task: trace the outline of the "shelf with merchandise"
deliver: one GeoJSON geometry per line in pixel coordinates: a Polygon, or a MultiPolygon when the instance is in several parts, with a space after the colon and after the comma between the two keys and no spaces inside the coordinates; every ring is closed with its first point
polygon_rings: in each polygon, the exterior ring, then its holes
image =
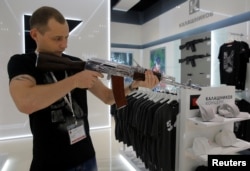
{"type": "Polygon", "coordinates": [[[245,141],[240,139],[237,139],[236,144],[235,142],[234,146],[224,147],[222,147],[213,142],[211,145],[213,149],[211,153],[207,154],[197,155],[195,154],[192,148],[188,148],[186,151],[186,156],[194,160],[195,160],[201,164],[206,165],[207,165],[208,157],[210,155],[239,155],[239,151],[245,150],[250,148],[250,142],[245,141]]]}
{"type": "Polygon", "coordinates": [[[250,119],[250,114],[246,112],[233,113],[234,118],[230,118],[223,115],[217,113],[218,106],[222,106],[224,104],[234,104],[235,100],[235,86],[221,86],[219,87],[204,87],[201,92],[197,92],[190,90],[181,90],[180,95],[180,102],[181,102],[179,119],[177,123],[178,123],[177,135],[178,135],[176,140],[178,144],[176,170],[180,171],[184,170],[191,171],[201,165],[208,166],[208,156],[213,154],[226,155],[233,155],[242,154],[239,152],[250,149],[250,143],[243,140],[238,137],[233,137],[235,123],[243,121],[250,119]],[[223,138],[218,138],[219,132],[220,133],[225,131],[231,132],[228,134],[223,133],[223,138]],[[205,111],[204,115],[200,115],[202,114],[199,107],[201,105],[205,111]],[[240,144],[240,146],[231,146],[235,143],[240,144]],[[212,150],[206,150],[210,148],[212,144],[212,150]],[[210,112],[213,112],[210,116],[210,112]],[[206,121],[203,120],[210,120],[206,121]]]}
{"type": "Polygon", "coordinates": [[[202,118],[198,116],[193,117],[186,119],[190,122],[189,123],[197,126],[206,127],[216,126],[229,123],[237,122],[241,121],[248,120],[250,119],[250,114],[246,112],[239,112],[242,113],[249,114],[249,116],[244,118],[223,118],[223,121],[219,122],[206,122],[202,121],[202,118]]]}

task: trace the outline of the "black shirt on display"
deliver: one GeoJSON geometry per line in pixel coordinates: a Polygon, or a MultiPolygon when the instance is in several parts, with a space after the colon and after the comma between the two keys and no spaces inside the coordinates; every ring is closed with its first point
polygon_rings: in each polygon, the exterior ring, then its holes
{"type": "Polygon", "coordinates": [[[169,171],[174,171],[175,169],[176,129],[176,119],[179,112],[179,103],[175,100],[171,101],[159,99],[154,101],[154,99],[150,98],[147,93],[139,92],[135,94],[127,96],[128,105],[117,112],[114,117],[116,122],[115,127],[116,132],[115,136],[118,141],[132,147],[137,157],[141,159],[147,169],[151,171],[156,171],[160,170],[169,171]]]}
{"type": "MultiPolygon", "coordinates": [[[[250,120],[243,120],[245,121],[235,122],[234,125],[234,132],[237,138],[250,142],[250,120]]],[[[236,100],[235,103],[238,107],[241,113],[242,112],[248,112],[249,116],[250,114],[250,103],[244,99],[240,99],[242,100],[236,100]]]]}
{"type": "Polygon", "coordinates": [[[242,41],[234,41],[230,43],[224,43],[220,48],[218,57],[220,65],[220,78],[221,84],[232,85],[234,85],[236,89],[244,90],[245,88],[247,66],[248,61],[249,63],[250,52],[249,47],[247,43],[242,41]]]}

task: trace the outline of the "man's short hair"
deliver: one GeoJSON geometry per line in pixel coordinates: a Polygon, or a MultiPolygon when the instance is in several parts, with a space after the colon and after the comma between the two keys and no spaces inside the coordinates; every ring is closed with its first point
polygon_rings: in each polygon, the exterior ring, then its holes
{"type": "Polygon", "coordinates": [[[66,21],[64,17],[61,13],[61,12],[56,9],[52,7],[47,6],[43,6],[43,7],[38,8],[32,15],[30,19],[30,29],[35,28],[39,29],[38,30],[41,34],[45,33],[48,29],[47,25],[49,20],[49,19],[53,18],[58,22],[62,24],[64,24],[66,21]]]}

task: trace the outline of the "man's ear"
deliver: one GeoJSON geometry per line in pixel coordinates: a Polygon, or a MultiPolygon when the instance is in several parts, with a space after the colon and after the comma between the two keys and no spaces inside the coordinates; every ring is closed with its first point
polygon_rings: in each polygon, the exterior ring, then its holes
{"type": "Polygon", "coordinates": [[[38,32],[37,29],[32,29],[31,28],[30,33],[31,38],[35,40],[36,42],[38,32]]]}

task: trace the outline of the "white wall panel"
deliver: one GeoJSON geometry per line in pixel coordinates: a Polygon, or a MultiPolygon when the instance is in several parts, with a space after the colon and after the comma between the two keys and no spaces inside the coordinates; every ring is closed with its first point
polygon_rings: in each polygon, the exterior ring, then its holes
{"type": "Polygon", "coordinates": [[[138,25],[129,24],[121,23],[111,22],[111,37],[112,43],[117,43],[133,45],[139,45],[143,44],[142,41],[142,26],[138,25]]]}
{"type": "MultiPolygon", "coordinates": [[[[29,128],[28,116],[19,112],[16,108],[10,96],[8,88],[8,83],[7,64],[10,57],[15,54],[24,52],[23,17],[24,14],[32,14],[33,11],[39,7],[45,5],[54,7],[61,11],[67,19],[78,19],[83,21],[81,25],[72,33],[70,34],[68,47],[66,51],[67,54],[77,56],[84,59],[92,57],[108,58],[110,53],[109,46],[109,23],[110,19],[109,8],[109,0],[76,0],[72,1],[64,0],[24,0],[20,1],[12,0],[0,0],[0,9],[1,13],[0,18],[0,85],[0,140],[13,136],[22,136],[30,133],[29,128]]],[[[89,117],[91,128],[106,126],[110,126],[110,122],[109,107],[93,97],[90,93],[88,98],[89,108],[89,117]]],[[[108,86],[108,81],[104,80],[104,81],[108,86]]]]}
{"type": "Polygon", "coordinates": [[[250,10],[250,0],[219,0],[221,1],[213,0],[200,0],[200,10],[193,14],[189,14],[189,1],[185,2],[176,8],[174,8],[156,18],[155,18],[148,22],[143,25],[142,34],[142,40],[143,44],[151,42],[155,40],[159,40],[159,39],[180,33],[193,29],[223,20],[236,15],[241,14],[250,10]],[[200,19],[200,20],[182,27],[180,27],[180,24],[186,21],[194,19],[211,12],[213,13],[213,16],[210,16],[204,19],[200,19]]]}

